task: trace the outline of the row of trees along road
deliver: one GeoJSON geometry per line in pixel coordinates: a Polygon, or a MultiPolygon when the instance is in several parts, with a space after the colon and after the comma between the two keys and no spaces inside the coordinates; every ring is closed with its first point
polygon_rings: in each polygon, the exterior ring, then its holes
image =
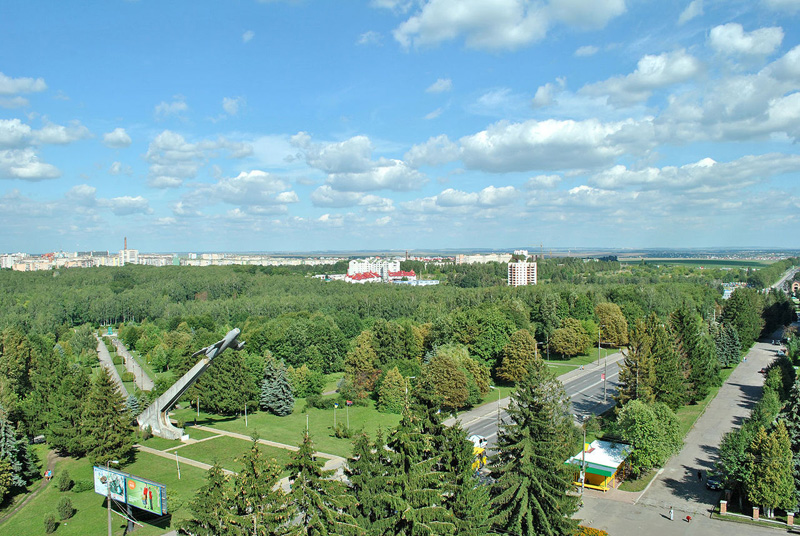
{"type": "Polygon", "coordinates": [[[498,432],[499,453],[490,459],[491,484],[481,484],[472,468],[472,446],[461,426],[444,427],[437,409],[421,399],[405,409],[399,425],[384,436],[379,432],[375,438],[361,433],[354,441],[353,454],[345,467],[348,485],[332,478],[315,458],[312,440],[306,433],[287,467],[292,490],[286,494],[276,484],[283,469],[264,459],[255,442],[245,458],[243,471],[229,478],[216,466],[209,471],[206,483],[199,491],[191,507],[194,517],[184,525],[184,530],[195,535],[339,534],[356,535],[461,535],[478,536],[494,534],[557,536],[576,534],[577,524],[571,517],[578,509],[578,498],[574,493],[571,470],[563,462],[580,447],[578,432],[568,411],[568,400],[562,386],[539,358],[531,361],[528,374],[521,379],[512,398],[508,420],[498,432]]]}

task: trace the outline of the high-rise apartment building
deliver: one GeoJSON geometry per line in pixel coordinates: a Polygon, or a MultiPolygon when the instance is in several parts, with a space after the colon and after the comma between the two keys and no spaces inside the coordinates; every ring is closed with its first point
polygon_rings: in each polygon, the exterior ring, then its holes
{"type": "Polygon", "coordinates": [[[515,256],[523,256],[524,260],[508,262],[507,281],[508,286],[512,286],[533,285],[537,284],[537,263],[534,261],[528,261],[527,251],[523,250],[513,252],[515,256]]]}

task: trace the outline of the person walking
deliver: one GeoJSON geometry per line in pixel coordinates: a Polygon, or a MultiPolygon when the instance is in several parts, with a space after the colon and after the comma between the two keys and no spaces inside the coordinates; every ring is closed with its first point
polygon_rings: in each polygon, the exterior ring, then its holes
{"type": "Polygon", "coordinates": [[[674,511],[672,506],[670,506],[669,513],[669,517],[670,521],[673,521],[674,517],[674,511]]]}
{"type": "Polygon", "coordinates": [[[698,469],[697,473],[698,481],[701,482],[702,482],[702,471],[699,471],[698,469]]]}

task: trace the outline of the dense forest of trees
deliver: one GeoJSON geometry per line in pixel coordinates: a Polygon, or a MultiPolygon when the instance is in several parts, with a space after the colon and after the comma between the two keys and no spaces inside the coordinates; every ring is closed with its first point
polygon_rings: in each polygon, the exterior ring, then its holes
{"type": "Polygon", "coordinates": [[[751,345],[754,338],[786,322],[794,313],[785,295],[740,289],[723,307],[717,280],[657,274],[654,282],[622,283],[613,280],[627,277],[614,260],[584,263],[573,259],[550,259],[541,266],[552,282],[518,289],[500,286],[490,279],[504,276],[506,268],[492,265],[437,267],[440,272],[453,275],[440,286],[352,285],[307,277],[303,270],[276,270],[245,266],[195,268],[138,266],[26,273],[0,271],[0,425],[4,422],[8,454],[0,454],[0,480],[0,488],[12,493],[34,474],[24,462],[28,439],[41,433],[61,454],[122,459],[130,454],[130,418],[175,378],[192,367],[191,352],[219,340],[232,326],[241,328],[246,351],[224,353],[186,396],[201,397],[206,410],[222,414],[261,409],[281,415],[291,411],[294,397],[305,397],[309,406],[319,402],[323,374],[344,371],[340,395],[359,404],[374,396],[379,410],[401,412],[410,389],[427,406],[453,410],[477,403],[488,392],[492,377],[519,383],[547,345],[553,359],[581,352],[598,337],[611,346],[630,344],[630,358],[639,357],[642,367],[652,367],[655,382],[628,398],[650,397],[671,407],[701,398],[713,382],[718,367],[732,364],[736,352],[751,345]],[[95,328],[113,324],[125,344],[144,358],[155,371],[170,373],[157,382],[155,392],[138,399],[116,400],[105,375],[91,375],[88,368],[97,364],[95,328]],[[648,365],[646,353],[654,348],[667,349],[684,382],[673,400],[659,394],[659,362],[648,365]],[[92,430],[82,435],[80,424],[103,408],[116,407],[121,418],[103,423],[115,435],[102,449],[92,430]],[[657,332],[661,324],[671,326],[668,336],[657,332]],[[481,281],[477,286],[465,282],[474,276],[481,281]],[[2,474],[15,475],[7,486],[2,474]]]}

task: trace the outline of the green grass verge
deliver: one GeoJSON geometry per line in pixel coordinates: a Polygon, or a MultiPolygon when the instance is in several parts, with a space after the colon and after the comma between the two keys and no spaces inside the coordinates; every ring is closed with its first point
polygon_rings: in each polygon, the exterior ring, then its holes
{"type": "MultiPolygon", "coordinates": [[[[293,413],[285,417],[280,417],[261,411],[248,415],[248,427],[243,416],[227,417],[200,412],[199,424],[250,436],[253,432],[257,432],[260,438],[294,446],[299,445],[306,425],[306,417],[315,448],[319,451],[346,457],[350,455],[352,448],[352,440],[336,438],[333,433],[334,409],[323,410],[310,407],[305,414],[302,410],[305,406],[305,399],[296,399],[293,413]]],[[[349,425],[352,432],[363,430],[373,436],[378,427],[385,431],[399,424],[400,415],[377,412],[374,408],[374,402],[370,400],[367,406],[353,406],[348,409],[340,407],[335,413],[337,423],[345,424],[349,418],[349,425]]],[[[196,411],[186,408],[174,412],[174,418],[188,422],[194,422],[196,411]]]]}
{"type": "MultiPolygon", "coordinates": [[[[225,436],[220,436],[215,438],[182,447],[176,450],[179,456],[187,458],[212,465],[216,462],[223,468],[236,472],[241,471],[242,465],[238,460],[251,448],[251,441],[225,436]]],[[[259,450],[264,454],[267,459],[273,459],[283,468],[290,461],[290,450],[264,445],[258,445],[259,450]]]]}
{"type": "MultiPolygon", "coordinates": [[[[717,387],[713,387],[705,399],[694,405],[684,406],[680,408],[675,412],[679,423],[681,437],[685,437],[696,421],[705,410],[707,406],[716,396],[721,386],[717,387]]],[[[722,384],[728,380],[734,369],[734,368],[722,369],[720,375],[722,380],[722,384]]]]}
{"type": "Polygon", "coordinates": [[[651,470],[641,475],[637,479],[623,481],[620,485],[618,489],[629,492],[641,492],[648,486],[657,473],[658,469],[651,469],[651,470]]]}
{"type": "MultiPolygon", "coordinates": [[[[93,489],[79,493],[58,491],[57,482],[59,474],[66,469],[74,481],[83,480],[91,482],[93,478],[92,464],[85,458],[78,460],[67,458],[58,463],[54,472],[55,477],[26,507],[0,526],[0,533],[19,536],[36,536],[44,534],[43,518],[48,512],[56,513],[56,507],[62,495],[70,498],[77,512],[72,518],[60,522],[55,534],[61,536],[83,536],[89,534],[107,534],[107,512],[104,498],[94,493],[93,489]]],[[[198,489],[205,481],[205,471],[189,466],[181,466],[181,480],[177,478],[176,466],[174,461],[143,453],[138,453],[136,462],[124,468],[126,472],[167,485],[168,506],[173,516],[158,526],[145,522],[143,527],[137,527],[136,535],[153,536],[160,535],[174,527],[176,523],[191,516],[188,505],[198,489]]],[[[125,521],[117,515],[112,515],[112,533],[119,535],[124,532],[125,521]]],[[[134,517],[140,518],[143,512],[134,508],[134,517]]]]}

